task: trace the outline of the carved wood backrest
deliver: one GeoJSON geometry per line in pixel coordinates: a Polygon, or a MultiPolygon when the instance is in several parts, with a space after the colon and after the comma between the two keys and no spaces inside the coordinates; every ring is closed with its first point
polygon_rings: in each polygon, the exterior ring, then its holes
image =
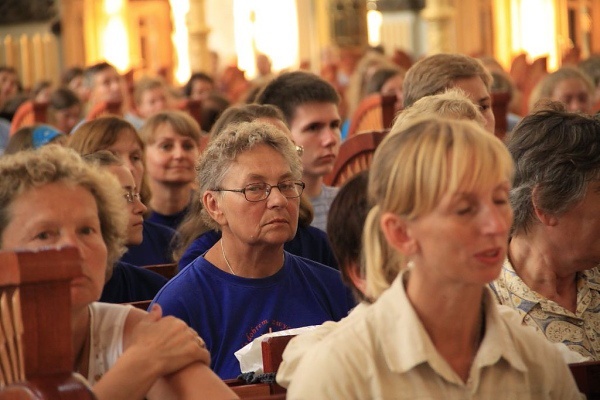
{"type": "Polygon", "coordinates": [[[586,395],[588,400],[600,400],[600,361],[590,361],[592,362],[587,362],[571,364],[569,366],[580,391],[586,395]]]}
{"type": "Polygon", "coordinates": [[[349,178],[358,173],[369,168],[376,148],[388,132],[385,130],[366,132],[348,138],[342,143],[332,172],[324,177],[325,184],[338,187],[343,185],[349,178]]]}
{"type": "Polygon", "coordinates": [[[353,114],[350,121],[350,125],[348,131],[348,138],[360,133],[367,131],[381,130],[388,129],[391,127],[395,114],[394,106],[396,102],[396,95],[384,96],[376,93],[367,96],[361,100],[353,114]]]}
{"type": "Polygon", "coordinates": [[[148,265],[141,267],[143,268],[157,273],[168,279],[168,280],[172,278],[177,274],[178,270],[178,263],[169,263],[167,264],[148,265]]]}
{"type": "Polygon", "coordinates": [[[119,101],[117,102],[100,102],[93,106],[88,112],[86,116],[86,121],[90,121],[103,116],[109,115],[113,115],[122,116],[122,112],[121,108],[123,103],[119,101]]]}
{"type": "Polygon", "coordinates": [[[0,389],[0,399],[28,398],[43,399],[91,399],[95,398],[88,385],[72,372],[73,364],[70,285],[72,278],[82,275],[78,251],[72,247],[59,250],[48,250],[36,252],[0,252],[0,307],[1,333],[2,381],[6,386],[0,389]]]}
{"type": "Polygon", "coordinates": [[[33,102],[31,99],[23,103],[18,107],[12,120],[9,133],[11,137],[13,135],[21,128],[31,126],[38,123],[47,123],[47,115],[48,103],[43,103],[33,102]]]}

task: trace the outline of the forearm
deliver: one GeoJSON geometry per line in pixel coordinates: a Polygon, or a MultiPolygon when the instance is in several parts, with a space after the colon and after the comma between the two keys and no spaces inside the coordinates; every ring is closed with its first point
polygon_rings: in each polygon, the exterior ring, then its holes
{"type": "Polygon", "coordinates": [[[167,376],[153,387],[148,397],[150,399],[166,399],[170,398],[190,400],[197,400],[208,399],[223,400],[238,399],[238,397],[206,364],[200,363],[194,363],[173,374],[167,376]]]}
{"type": "Polygon", "coordinates": [[[99,400],[127,400],[144,399],[150,389],[160,376],[159,366],[145,358],[136,357],[126,353],[125,352],[109,370],[93,387],[94,392],[99,400]]]}

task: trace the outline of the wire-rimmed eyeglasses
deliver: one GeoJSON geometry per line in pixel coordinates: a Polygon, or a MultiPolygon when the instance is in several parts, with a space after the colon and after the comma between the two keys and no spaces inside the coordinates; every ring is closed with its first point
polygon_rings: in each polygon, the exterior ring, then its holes
{"type": "Polygon", "coordinates": [[[277,188],[281,193],[281,194],[287,198],[297,198],[301,196],[305,187],[305,183],[299,180],[286,180],[288,181],[283,181],[274,186],[263,182],[259,183],[252,183],[247,185],[241,189],[225,189],[221,188],[211,189],[214,191],[222,191],[242,193],[247,201],[253,202],[257,202],[265,200],[268,198],[273,188],[277,188]]]}
{"type": "Polygon", "coordinates": [[[141,201],[141,197],[139,193],[131,191],[126,191],[123,196],[127,201],[129,203],[134,203],[136,199],[137,200],[141,201]]]}

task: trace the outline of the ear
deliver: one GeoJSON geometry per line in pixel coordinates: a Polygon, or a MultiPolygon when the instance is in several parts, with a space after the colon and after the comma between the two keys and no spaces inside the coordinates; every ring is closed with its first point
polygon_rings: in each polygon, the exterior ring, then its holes
{"type": "Polygon", "coordinates": [[[347,275],[350,280],[351,280],[354,287],[358,289],[361,293],[366,294],[366,282],[365,278],[361,274],[360,265],[356,262],[352,262],[348,264],[350,265],[345,266],[347,275]]]}
{"type": "Polygon", "coordinates": [[[532,204],[534,212],[536,216],[541,223],[546,226],[554,226],[558,224],[558,220],[555,215],[549,213],[543,210],[539,206],[538,198],[539,190],[539,186],[535,186],[532,191],[532,204]]]}
{"type": "Polygon", "coordinates": [[[206,191],[202,196],[202,202],[204,208],[210,216],[212,218],[221,226],[228,224],[226,218],[220,206],[219,200],[216,193],[211,191],[206,191]]]}
{"type": "Polygon", "coordinates": [[[402,217],[390,212],[385,212],[381,218],[380,223],[382,231],[388,243],[394,248],[404,255],[407,256],[413,255],[417,249],[417,242],[411,235],[407,222],[402,217]]]}

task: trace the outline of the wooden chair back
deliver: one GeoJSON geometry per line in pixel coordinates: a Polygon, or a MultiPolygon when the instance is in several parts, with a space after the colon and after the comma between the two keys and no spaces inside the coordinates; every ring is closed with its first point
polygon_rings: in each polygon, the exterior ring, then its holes
{"type": "Polygon", "coordinates": [[[0,314],[2,339],[0,346],[1,380],[6,386],[0,389],[0,399],[91,399],[95,398],[90,388],[82,378],[72,372],[73,366],[70,283],[73,278],[81,275],[80,256],[75,248],[66,248],[61,250],[50,250],[35,252],[0,252],[0,263],[2,270],[0,277],[0,314]]]}
{"type": "Polygon", "coordinates": [[[369,168],[375,151],[377,147],[384,138],[388,131],[386,130],[381,130],[362,133],[348,138],[342,143],[332,172],[325,177],[324,181],[327,185],[340,187],[350,178],[357,173],[369,168]]]}
{"type": "Polygon", "coordinates": [[[123,103],[119,101],[117,102],[100,102],[93,106],[88,112],[85,119],[89,121],[96,119],[96,118],[108,115],[112,115],[123,116],[121,108],[123,103]]]}
{"type": "Polygon", "coordinates": [[[39,123],[46,123],[48,119],[47,117],[48,103],[40,103],[29,100],[23,103],[18,107],[12,120],[10,130],[9,132],[10,136],[14,135],[19,129],[39,123]]]}
{"type": "Polygon", "coordinates": [[[175,276],[178,272],[178,263],[170,263],[168,264],[149,265],[141,267],[143,268],[157,273],[169,280],[175,276]]]}
{"type": "Polygon", "coordinates": [[[348,131],[348,138],[360,133],[369,131],[389,129],[392,125],[395,114],[395,110],[394,106],[396,102],[396,95],[384,96],[376,93],[367,96],[361,100],[356,109],[351,117],[350,124],[348,131]]]}
{"type": "Polygon", "coordinates": [[[510,92],[492,92],[491,96],[492,98],[492,109],[494,114],[495,120],[495,134],[499,139],[504,140],[508,127],[507,118],[509,105],[511,98],[510,92]]]}
{"type": "Polygon", "coordinates": [[[600,400],[600,361],[590,361],[592,362],[587,362],[571,364],[569,366],[571,371],[580,391],[586,395],[588,400],[600,400]]]}

